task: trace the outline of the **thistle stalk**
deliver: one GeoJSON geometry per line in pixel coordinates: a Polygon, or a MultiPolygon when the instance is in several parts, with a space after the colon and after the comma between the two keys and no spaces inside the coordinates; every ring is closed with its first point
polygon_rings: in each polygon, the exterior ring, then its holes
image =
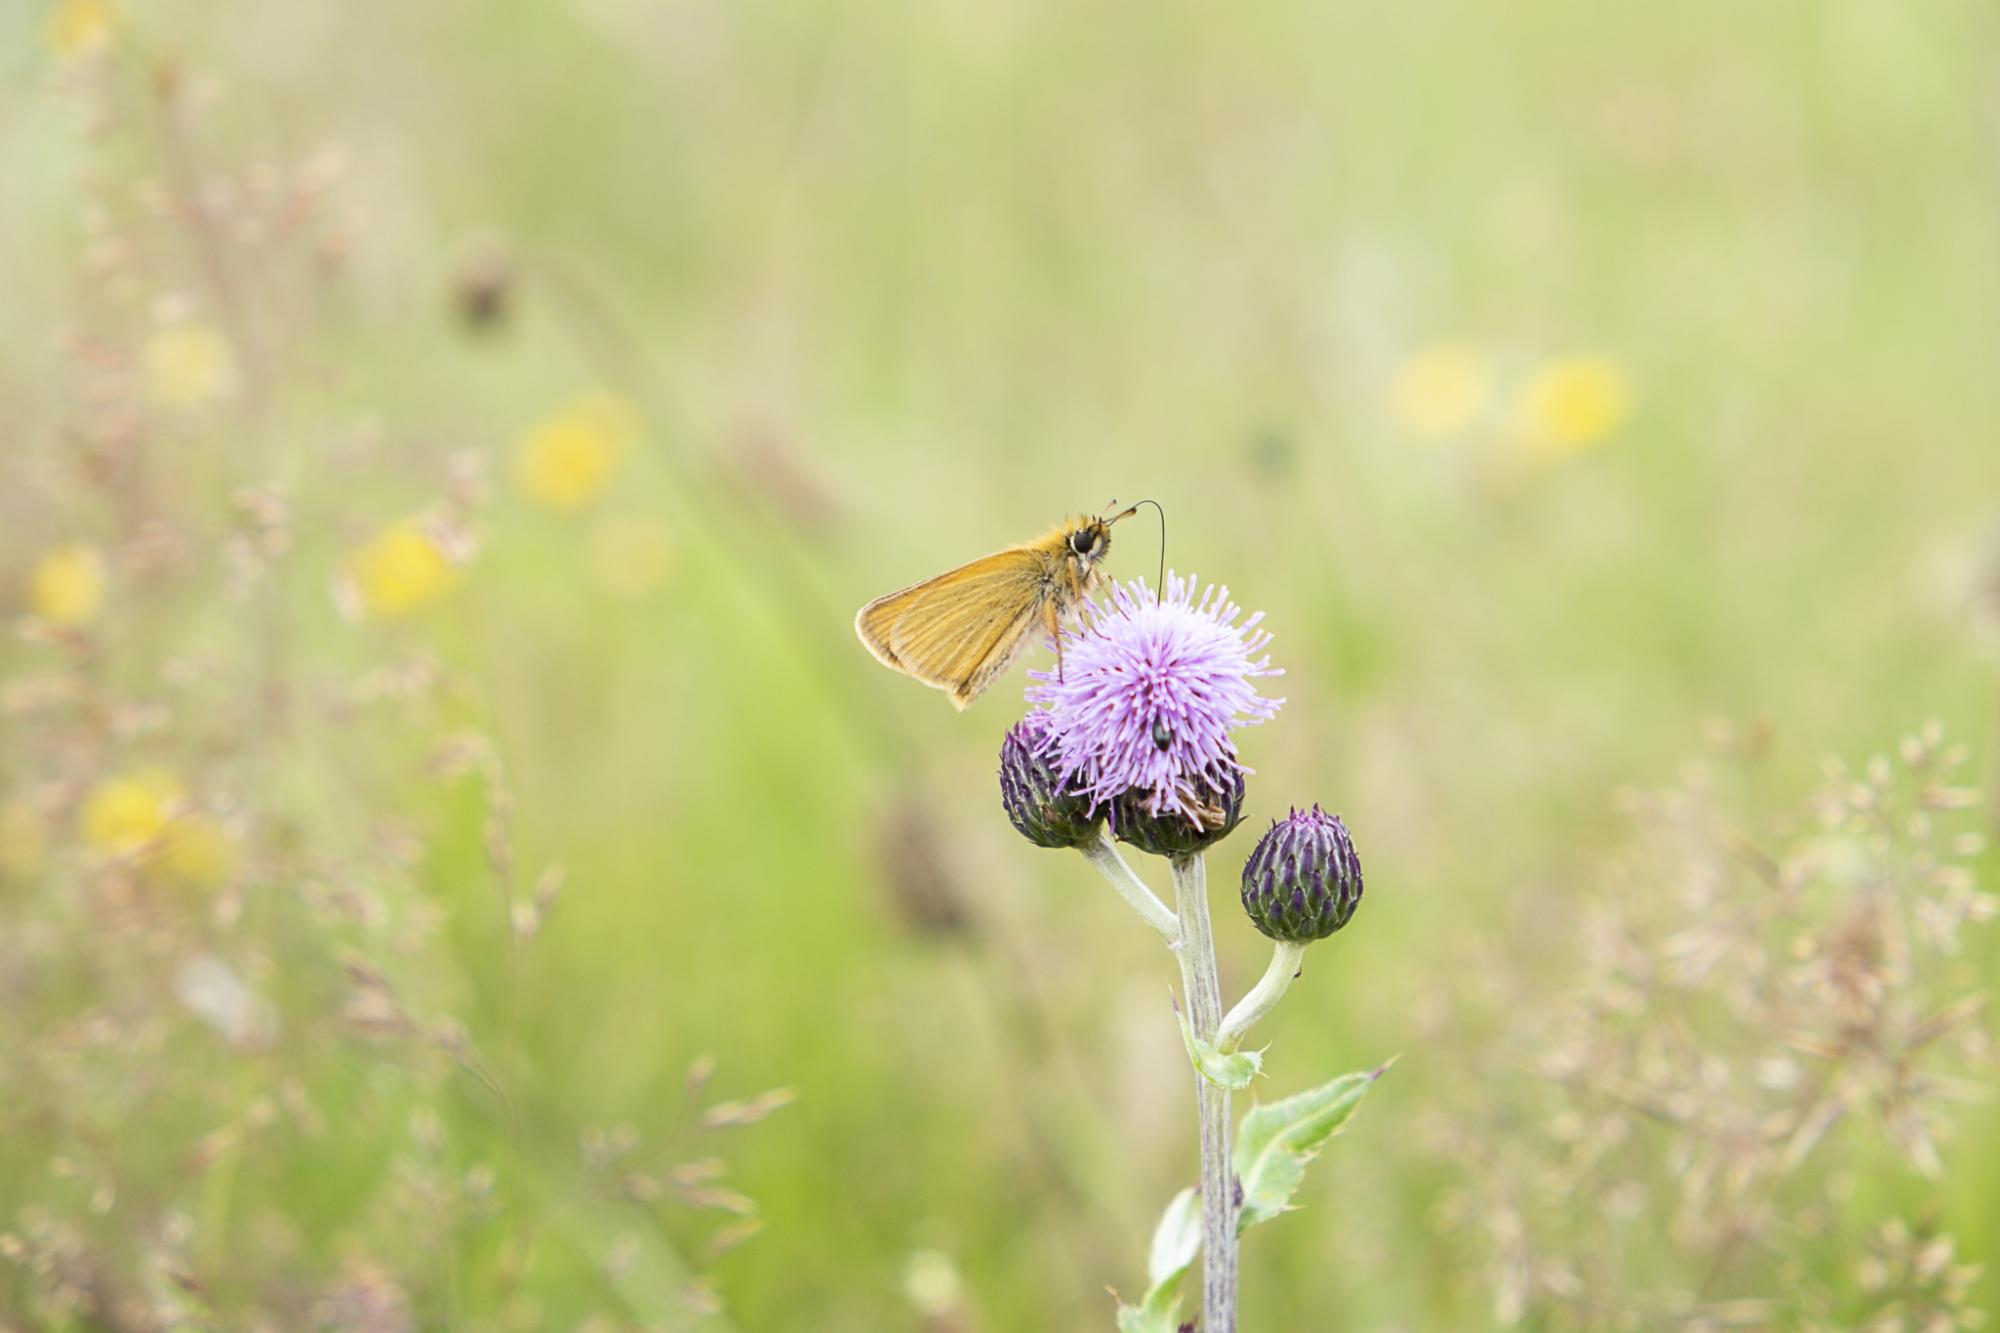
{"type": "MultiPolygon", "coordinates": [[[[1204,1333],[1236,1333],[1238,1246],[1234,1173],[1231,1164],[1231,1099],[1229,1091],[1197,1071],[1202,1209],[1203,1325],[1204,1333]]],[[[1174,948],[1181,970],[1189,1020],[1196,1037],[1213,1044],[1221,1027],[1220,987],[1207,896],[1205,860],[1199,853],[1171,859],[1181,934],[1174,948]]]]}
{"type": "Polygon", "coordinates": [[[1176,947],[1181,936],[1181,927],[1174,914],[1138,875],[1118,851],[1109,832],[1101,828],[1096,841],[1083,844],[1079,849],[1146,924],[1161,935],[1171,947],[1176,947]]]}
{"type": "Polygon", "coordinates": [[[1252,1027],[1273,1010],[1301,969],[1305,945],[1280,940],[1275,944],[1271,962],[1262,978],[1223,1018],[1215,1040],[1216,1047],[1225,1053],[1233,1051],[1252,1027]]]}

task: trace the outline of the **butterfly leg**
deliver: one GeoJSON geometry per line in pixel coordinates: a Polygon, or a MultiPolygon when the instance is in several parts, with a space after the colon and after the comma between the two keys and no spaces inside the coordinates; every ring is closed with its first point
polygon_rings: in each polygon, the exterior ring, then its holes
{"type": "Polygon", "coordinates": [[[1058,665],[1058,682],[1064,681],[1064,662],[1062,645],[1061,620],[1055,603],[1052,599],[1045,605],[1045,615],[1049,631],[1054,641],[1058,665]]]}

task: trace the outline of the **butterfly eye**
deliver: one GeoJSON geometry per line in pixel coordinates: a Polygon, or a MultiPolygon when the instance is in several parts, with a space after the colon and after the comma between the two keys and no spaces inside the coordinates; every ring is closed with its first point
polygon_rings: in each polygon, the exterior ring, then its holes
{"type": "Polygon", "coordinates": [[[1096,534],[1087,528],[1071,534],[1069,544],[1074,554],[1080,557],[1088,558],[1096,546],[1096,534]]]}

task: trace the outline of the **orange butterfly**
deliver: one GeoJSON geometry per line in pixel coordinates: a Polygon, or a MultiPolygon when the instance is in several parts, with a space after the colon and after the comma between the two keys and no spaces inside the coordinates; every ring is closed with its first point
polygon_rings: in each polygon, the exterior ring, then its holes
{"type": "Polygon", "coordinates": [[[1109,518],[1079,516],[1059,524],[1037,540],[1011,547],[870,602],[857,613],[855,627],[862,644],[882,663],[927,685],[947,691],[955,707],[962,711],[1013,663],[1038,628],[1054,637],[1061,672],[1061,629],[1099,584],[1098,566],[1110,549],[1110,526],[1135,513],[1145,500],[1109,518]]]}

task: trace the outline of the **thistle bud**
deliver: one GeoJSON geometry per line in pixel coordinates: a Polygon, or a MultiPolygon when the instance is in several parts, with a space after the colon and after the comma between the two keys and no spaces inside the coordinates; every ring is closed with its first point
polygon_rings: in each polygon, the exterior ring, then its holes
{"type": "Polygon", "coordinates": [[[1305,945],[1340,930],[1353,915],[1363,894],[1363,872],[1344,822],[1315,805],[1310,812],[1293,811],[1285,820],[1275,822],[1250,855],[1242,875],[1242,901],[1249,918],[1263,934],[1275,940],[1305,945]]]}
{"type": "Polygon", "coordinates": [[[1003,808],[1014,827],[1030,841],[1044,848],[1078,847],[1094,842],[1098,836],[1099,816],[1077,782],[1063,782],[1045,750],[1047,742],[1047,712],[1037,709],[1008,731],[1001,748],[999,774],[1003,808]]]}
{"type": "Polygon", "coordinates": [[[1241,821],[1246,788],[1240,768],[1213,768],[1196,787],[1198,795],[1193,810],[1169,806],[1156,814],[1149,811],[1150,793],[1143,787],[1129,790],[1111,803],[1111,826],[1116,837],[1142,851],[1163,856],[1188,856],[1204,850],[1228,835],[1241,821]]]}

